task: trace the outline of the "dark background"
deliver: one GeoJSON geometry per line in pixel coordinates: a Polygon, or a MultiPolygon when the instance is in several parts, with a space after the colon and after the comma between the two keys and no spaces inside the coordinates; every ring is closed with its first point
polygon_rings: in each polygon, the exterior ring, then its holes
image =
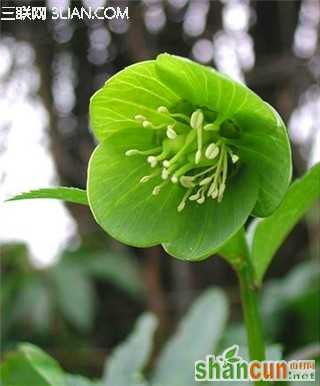
{"type": "MultiPolygon", "coordinates": [[[[41,103],[47,113],[46,139],[59,179],[58,184],[85,188],[87,162],[95,146],[93,137],[88,127],[88,105],[90,96],[112,75],[126,66],[141,60],[153,58],[162,51],[189,57],[215,67],[245,81],[247,85],[277,109],[289,126],[292,139],[294,170],[295,177],[300,176],[314,162],[319,146],[320,103],[319,98],[320,51],[317,43],[320,16],[319,3],[315,0],[289,1],[226,1],[186,0],[156,1],[107,1],[108,6],[129,6],[130,21],[61,20],[1,22],[1,44],[11,54],[11,61],[0,77],[0,96],[4,101],[10,82],[22,71],[32,67],[39,79],[39,83],[24,90],[25,98],[41,103]],[[28,63],[22,60],[25,51],[17,49],[22,41],[33,51],[28,63]]],[[[85,266],[92,257],[114,254],[114,272],[86,277],[86,284],[76,282],[67,294],[57,295],[51,287],[50,271],[55,267],[38,268],[34,265],[27,247],[22,244],[2,241],[2,288],[3,296],[2,351],[10,349],[19,341],[30,341],[47,350],[62,362],[66,369],[96,376],[100,374],[103,360],[113,347],[124,339],[131,329],[135,319],[143,310],[150,309],[159,317],[160,327],[157,340],[160,345],[193,300],[203,289],[213,285],[222,286],[227,292],[232,304],[231,321],[236,322],[242,320],[236,277],[226,263],[219,258],[212,258],[200,263],[183,263],[170,257],[159,247],[144,250],[128,248],[112,240],[99,229],[87,208],[67,205],[68,210],[77,224],[77,243],[70,243],[72,251],[61,252],[59,261],[66,261],[66,266],[85,266]],[[56,296],[69,296],[78,286],[90,287],[89,317],[76,321],[59,303],[56,296]],[[126,286],[126,279],[117,279],[122,266],[115,261],[118,253],[130,256],[128,279],[133,281],[131,289],[126,286]],[[32,288],[30,297],[21,299],[26,281],[32,288]],[[140,278],[140,284],[134,282],[136,273],[140,278]],[[129,278],[132,269],[134,278],[129,278]]],[[[269,340],[284,342],[287,353],[318,340],[319,310],[319,297],[309,297],[292,308],[288,306],[276,323],[276,328],[270,327],[274,320],[264,319],[266,331],[273,330],[269,340]]],[[[301,263],[317,257],[319,253],[319,213],[317,209],[298,225],[278,253],[267,274],[267,279],[284,277],[291,269],[301,263]]],[[[9,151],[7,144],[11,129],[10,118],[0,117],[1,142],[0,151],[2,155],[9,151]]],[[[46,2],[2,1],[1,6],[23,5],[45,5],[46,2]]],[[[10,171],[3,169],[0,176],[1,184],[5,185],[10,171]]],[[[15,160],[23,176],[23,154],[15,160]]],[[[47,6],[58,6],[69,2],[51,0],[47,6]]],[[[81,1],[70,1],[70,7],[83,5],[81,1]]],[[[105,2],[83,1],[92,6],[105,2]]],[[[18,83],[16,89],[17,95],[21,91],[18,83]]]]}

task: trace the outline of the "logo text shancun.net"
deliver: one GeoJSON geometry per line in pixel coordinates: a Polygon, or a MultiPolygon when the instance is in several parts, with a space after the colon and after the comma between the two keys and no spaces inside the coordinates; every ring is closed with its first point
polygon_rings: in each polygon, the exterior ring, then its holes
{"type": "Polygon", "coordinates": [[[278,381],[315,381],[315,360],[298,360],[286,361],[282,360],[274,361],[247,361],[238,355],[239,350],[239,346],[235,345],[224,351],[222,355],[218,356],[212,355],[208,355],[205,360],[199,360],[195,362],[195,381],[267,381],[271,382],[278,381]]]}

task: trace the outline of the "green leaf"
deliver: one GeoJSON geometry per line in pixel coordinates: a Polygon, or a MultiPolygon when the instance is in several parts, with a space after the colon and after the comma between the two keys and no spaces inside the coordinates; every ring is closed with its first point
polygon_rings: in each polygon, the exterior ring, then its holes
{"type": "Polygon", "coordinates": [[[162,123],[171,124],[175,121],[155,111],[158,106],[175,104],[179,99],[172,90],[161,83],[156,75],[154,61],[146,61],[144,62],[135,64],[126,68],[108,80],[103,88],[96,92],[91,99],[90,108],[91,126],[95,134],[99,141],[103,141],[109,133],[130,128],[137,131],[141,131],[141,124],[133,118],[137,115],[142,115],[157,125],[162,123]]]}
{"type": "Polygon", "coordinates": [[[65,380],[63,371],[55,360],[38,348],[30,344],[21,344],[17,352],[10,354],[0,368],[1,379],[3,386],[68,386],[65,380]]]}
{"type": "Polygon", "coordinates": [[[252,262],[254,266],[256,274],[256,281],[260,284],[267,269],[275,253],[290,232],[296,224],[312,206],[320,195],[320,164],[316,164],[304,177],[295,181],[291,186],[279,208],[269,217],[265,219],[256,222],[251,231],[252,238],[251,249],[252,262]]]}
{"type": "Polygon", "coordinates": [[[52,282],[56,297],[57,305],[60,310],[66,319],[81,331],[86,332],[91,328],[93,320],[94,314],[95,293],[90,278],[81,272],[82,271],[73,264],[61,263],[49,271],[49,277],[52,282]]]}
{"type": "Polygon", "coordinates": [[[126,341],[114,350],[110,358],[107,359],[106,366],[104,371],[103,382],[107,386],[128,386],[145,385],[145,383],[142,372],[149,358],[152,348],[152,342],[153,336],[157,323],[155,317],[151,314],[143,314],[138,320],[132,333],[126,341]]]}
{"type": "Polygon", "coordinates": [[[112,283],[119,288],[134,296],[140,296],[145,292],[145,288],[139,269],[139,267],[131,256],[123,253],[112,252],[92,254],[83,262],[83,270],[93,277],[110,281],[112,283]]]}
{"type": "Polygon", "coordinates": [[[33,276],[31,276],[28,281],[28,278],[21,287],[14,300],[14,304],[12,308],[11,322],[25,323],[32,326],[35,332],[45,333],[49,331],[51,312],[51,306],[50,297],[48,289],[40,278],[33,276]]]}
{"type": "Polygon", "coordinates": [[[217,346],[225,327],[228,311],[228,305],[227,300],[223,292],[217,289],[210,289],[200,296],[200,298],[192,305],[191,309],[178,328],[176,333],[167,344],[160,355],[151,384],[158,386],[189,386],[197,384],[194,380],[193,372],[195,360],[204,359],[205,356],[212,353],[217,346]]]}
{"type": "Polygon", "coordinates": [[[229,359],[233,357],[237,354],[238,349],[239,348],[235,345],[231,347],[224,352],[224,357],[227,359],[229,359]]]}
{"type": "Polygon", "coordinates": [[[211,68],[203,66],[187,59],[167,54],[157,56],[156,65],[157,73],[162,82],[168,86],[183,99],[188,101],[197,106],[205,106],[210,109],[218,112],[238,125],[241,130],[239,138],[229,141],[236,147],[239,152],[240,159],[252,165],[258,173],[260,178],[260,185],[259,198],[255,210],[255,214],[262,217],[266,216],[273,212],[281,201],[288,187],[291,177],[291,152],[285,125],[275,110],[244,85],[238,83],[211,68]]]}
{"type": "Polygon", "coordinates": [[[81,189],[69,187],[58,187],[54,188],[44,188],[36,190],[33,190],[29,192],[19,194],[7,200],[8,201],[14,201],[28,199],[57,199],[77,204],[88,205],[86,191],[81,189]]]}

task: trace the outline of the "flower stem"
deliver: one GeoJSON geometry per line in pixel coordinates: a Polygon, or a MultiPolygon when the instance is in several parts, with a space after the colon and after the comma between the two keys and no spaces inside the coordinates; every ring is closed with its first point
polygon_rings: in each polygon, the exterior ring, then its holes
{"type": "MultiPolygon", "coordinates": [[[[262,325],[258,305],[257,292],[254,284],[253,269],[248,258],[245,262],[237,271],[240,284],[240,289],[243,312],[247,335],[249,354],[250,360],[257,360],[261,361],[265,360],[265,346],[262,329],[262,325]]],[[[257,386],[265,385],[266,383],[262,381],[259,381],[254,383],[257,386]]]]}

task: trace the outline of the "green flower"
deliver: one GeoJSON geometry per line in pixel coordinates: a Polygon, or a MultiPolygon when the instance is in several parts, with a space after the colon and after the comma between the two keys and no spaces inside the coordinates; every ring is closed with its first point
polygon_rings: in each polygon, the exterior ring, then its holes
{"type": "Polygon", "coordinates": [[[97,221],[108,234],[127,244],[140,247],[162,244],[169,254],[187,260],[200,260],[217,251],[246,221],[250,214],[263,217],[272,213],[280,203],[288,187],[291,177],[291,153],[285,126],[281,119],[274,109],[246,87],[215,71],[186,59],[162,53],[156,60],[139,63],[128,67],[111,78],[91,99],[90,113],[92,129],[99,143],[91,158],[88,173],[88,198],[91,209],[97,221]]]}

